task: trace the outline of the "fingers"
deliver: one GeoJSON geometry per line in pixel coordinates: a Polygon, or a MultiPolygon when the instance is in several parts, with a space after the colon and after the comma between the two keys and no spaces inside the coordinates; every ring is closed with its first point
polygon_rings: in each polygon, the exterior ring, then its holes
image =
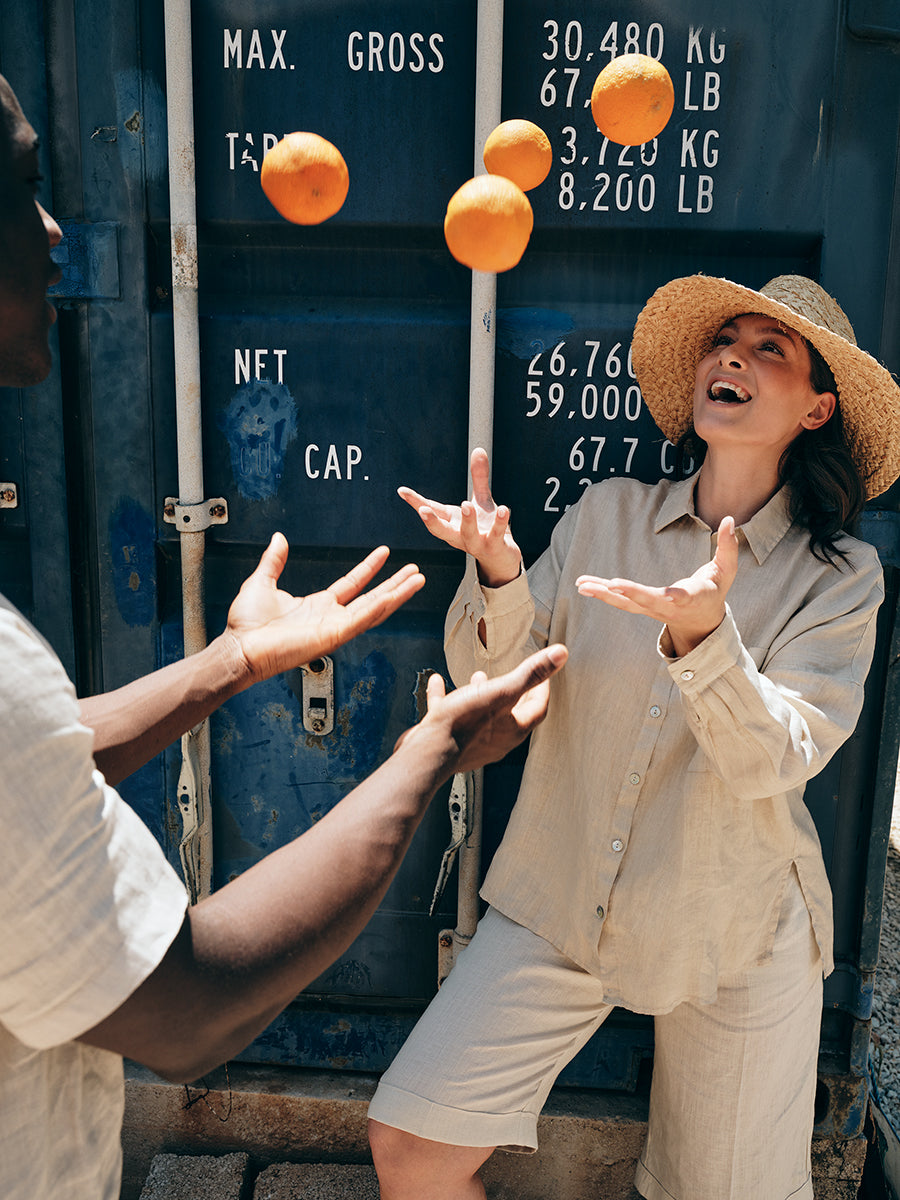
{"type": "Polygon", "coordinates": [[[493,507],[493,500],[490,489],[490,464],[486,451],[480,447],[476,447],[472,452],[470,463],[470,469],[473,486],[473,497],[478,505],[489,510],[493,507]]]}
{"type": "Polygon", "coordinates": [[[739,545],[733,517],[727,516],[720,522],[718,529],[718,537],[715,555],[713,561],[720,578],[720,586],[727,592],[736,577],[738,566],[739,545]]]}
{"type": "Polygon", "coordinates": [[[249,578],[276,587],[287,561],[289,548],[286,538],[279,532],[274,532],[268,545],[262,554],[256,568],[249,578]]]}
{"type": "Polygon", "coordinates": [[[428,708],[437,700],[445,696],[446,692],[444,680],[440,673],[435,670],[428,678],[426,685],[426,699],[428,708]]]}
{"type": "Polygon", "coordinates": [[[566,662],[568,655],[567,647],[555,643],[527,659],[506,678],[511,680],[513,688],[522,688],[519,697],[512,706],[512,713],[524,736],[543,720],[547,710],[549,699],[549,680],[566,662]]]}
{"type": "Polygon", "coordinates": [[[382,568],[387,560],[390,552],[388,546],[380,546],[375,549],[363,560],[344,576],[335,581],[329,589],[338,601],[343,604],[357,596],[366,587],[382,568]]]}
{"type": "Polygon", "coordinates": [[[449,519],[449,513],[446,506],[440,502],[428,499],[413,489],[403,486],[397,489],[397,495],[416,510],[421,517],[423,508],[437,513],[445,519],[449,519]]]}
{"type": "Polygon", "coordinates": [[[353,635],[365,629],[374,627],[382,622],[405,603],[424,586],[425,578],[414,564],[407,564],[387,580],[384,581],[371,591],[358,597],[345,607],[345,612],[351,619],[351,629],[353,635]]]}
{"type": "Polygon", "coordinates": [[[575,581],[579,594],[598,599],[611,606],[623,611],[637,613],[646,611],[650,607],[659,603],[671,603],[675,597],[668,594],[672,589],[651,588],[621,579],[609,580],[591,576],[581,576],[575,581]]]}
{"type": "Polygon", "coordinates": [[[501,703],[505,701],[515,706],[519,698],[531,689],[550,679],[565,663],[568,657],[568,650],[563,644],[553,644],[532,655],[507,674],[492,681],[498,692],[497,700],[501,703]]]}

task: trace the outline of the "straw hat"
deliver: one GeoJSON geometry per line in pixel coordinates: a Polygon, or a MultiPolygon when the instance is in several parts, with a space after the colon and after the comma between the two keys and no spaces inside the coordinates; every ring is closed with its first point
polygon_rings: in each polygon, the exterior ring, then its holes
{"type": "Polygon", "coordinates": [[[801,276],[778,276],[758,292],[725,279],[697,275],[677,279],[656,290],[637,319],[632,346],[632,361],[645,403],[661,431],[675,444],[691,425],[696,365],[711,347],[713,337],[726,322],[747,312],[768,315],[797,332],[815,346],[831,369],[838,387],[839,403],[849,449],[863,479],[868,499],[886,490],[900,474],[900,389],[891,374],[868,354],[857,347],[853,329],[837,302],[812,280],[801,276]]]}

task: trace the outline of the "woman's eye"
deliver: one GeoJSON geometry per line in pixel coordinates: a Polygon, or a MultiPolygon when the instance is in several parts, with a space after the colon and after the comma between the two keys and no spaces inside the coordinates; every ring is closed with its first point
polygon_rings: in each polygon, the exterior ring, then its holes
{"type": "Polygon", "coordinates": [[[764,343],[761,347],[762,350],[773,352],[780,356],[783,354],[781,347],[775,343],[764,343]]]}

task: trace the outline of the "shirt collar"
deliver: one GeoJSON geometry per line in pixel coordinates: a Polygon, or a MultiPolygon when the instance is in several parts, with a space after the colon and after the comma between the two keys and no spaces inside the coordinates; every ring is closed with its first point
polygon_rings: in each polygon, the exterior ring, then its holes
{"type": "MultiPolygon", "coordinates": [[[[784,536],[792,525],[787,488],[782,487],[752,518],[738,529],[744,536],[758,563],[762,563],[784,536]]],[[[683,517],[687,517],[705,529],[709,528],[696,514],[694,504],[694,490],[697,474],[670,484],[657,515],[654,532],[658,533],[683,517]]]]}

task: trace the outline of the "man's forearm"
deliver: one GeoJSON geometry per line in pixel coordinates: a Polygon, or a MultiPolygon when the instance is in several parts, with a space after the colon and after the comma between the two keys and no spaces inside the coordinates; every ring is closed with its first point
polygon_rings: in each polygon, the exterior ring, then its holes
{"type": "Polygon", "coordinates": [[[94,733],[94,759],[109,782],[115,785],[138,769],[194,726],[207,717],[228,698],[244,688],[249,681],[246,666],[226,638],[217,638],[203,650],[111,692],[80,700],[82,720],[94,733]]]}
{"type": "Polygon", "coordinates": [[[171,1079],[191,1080],[238,1052],[358,936],[381,901],[436,789],[452,774],[457,748],[443,726],[404,746],[301,837],[273,853],[188,912],[183,928],[158,969],[118,1011],[87,1034],[83,1040],[129,1055],[171,1079]]]}

